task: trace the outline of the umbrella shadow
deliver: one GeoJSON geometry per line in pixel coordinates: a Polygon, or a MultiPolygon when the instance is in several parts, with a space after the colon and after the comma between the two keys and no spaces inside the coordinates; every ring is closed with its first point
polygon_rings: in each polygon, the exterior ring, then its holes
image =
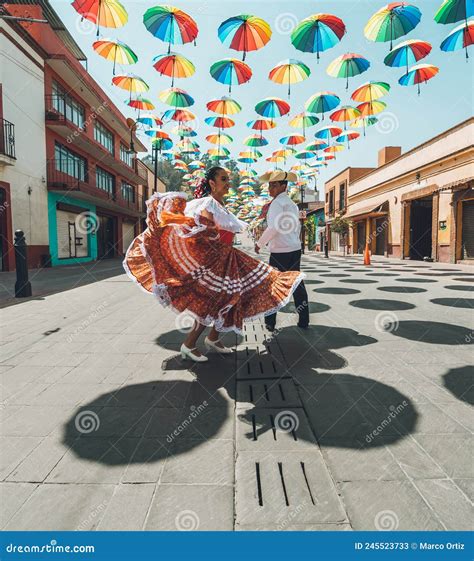
{"type": "Polygon", "coordinates": [[[469,404],[474,406],[474,369],[471,365],[462,367],[450,369],[447,373],[443,375],[443,379],[444,385],[456,398],[469,404]]]}

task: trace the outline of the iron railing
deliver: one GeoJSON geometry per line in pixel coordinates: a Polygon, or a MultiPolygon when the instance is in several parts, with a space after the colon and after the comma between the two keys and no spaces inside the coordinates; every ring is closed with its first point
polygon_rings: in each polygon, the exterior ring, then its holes
{"type": "Polygon", "coordinates": [[[15,143],[14,124],[2,118],[0,121],[1,125],[2,133],[0,137],[0,153],[16,160],[15,149],[15,143]]]}

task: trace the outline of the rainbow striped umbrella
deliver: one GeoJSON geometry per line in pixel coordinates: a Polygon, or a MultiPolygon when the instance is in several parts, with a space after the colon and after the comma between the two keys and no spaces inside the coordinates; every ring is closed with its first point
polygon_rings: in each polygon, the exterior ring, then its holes
{"type": "Polygon", "coordinates": [[[285,101],[279,98],[270,97],[262,100],[255,105],[255,111],[260,115],[264,117],[272,119],[283,116],[289,113],[290,109],[290,105],[285,101]]]}
{"type": "Polygon", "coordinates": [[[224,133],[219,132],[218,134],[213,134],[206,136],[206,141],[207,141],[213,144],[217,144],[220,145],[225,144],[229,144],[233,142],[233,138],[231,136],[224,133]]]}
{"type": "Polygon", "coordinates": [[[243,52],[243,60],[245,60],[247,52],[259,50],[267,44],[271,38],[272,32],[270,26],[261,18],[251,15],[242,14],[228,19],[221,23],[218,29],[218,36],[221,42],[227,47],[231,49],[243,52]]]}
{"type": "Polygon", "coordinates": [[[142,93],[149,90],[148,84],[141,78],[133,74],[129,74],[125,75],[120,75],[112,77],[112,84],[116,86],[129,92],[130,100],[132,92],[137,93],[142,93]]]}
{"type": "Polygon", "coordinates": [[[176,169],[180,171],[187,171],[188,169],[188,165],[183,161],[179,161],[181,160],[174,162],[174,169],[176,169]]]}
{"type": "Polygon", "coordinates": [[[474,43],[474,21],[468,21],[456,27],[442,42],[440,46],[441,50],[448,52],[454,51],[463,48],[465,49],[466,60],[469,59],[468,51],[468,47],[474,43]]]}
{"type": "Polygon", "coordinates": [[[233,127],[235,125],[235,121],[227,117],[223,117],[219,116],[221,117],[206,117],[205,119],[205,123],[213,127],[216,127],[220,129],[229,128],[233,127]]]}
{"type": "Polygon", "coordinates": [[[211,157],[215,159],[224,159],[229,157],[230,151],[224,147],[219,148],[221,149],[211,149],[207,150],[207,154],[211,157]]]}
{"type": "Polygon", "coordinates": [[[367,71],[370,66],[370,62],[366,58],[361,55],[353,53],[347,53],[338,57],[328,65],[327,70],[328,75],[338,78],[346,78],[346,91],[348,88],[348,82],[350,77],[353,77],[367,71]]]}
{"type": "Polygon", "coordinates": [[[135,99],[131,99],[127,101],[126,102],[127,105],[131,107],[140,111],[142,110],[146,110],[147,111],[155,109],[155,107],[153,103],[149,100],[145,98],[140,95],[138,95],[135,99]]]}
{"type": "Polygon", "coordinates": [[[417,85],[418,96],[420,93],[420,85],[423,81],[425,83],[434,77],[439,72],[439,68],[433,65],[427,64],[420,64],[410,68],[408,72],[399,79],[399,84],[403,86],[417,85]]]}
{"type": "Polygon", "coordinates": [[[350,130],[346,130],[340,135],[336,138],[336,142],[341,143],[347,142],[347,148],[350,149],[350,142],[360,137],[360,133],[359,132],[350,130]]]}
{"type": "Polygon", "coordinates": [[[159,5],[150,8],[144,13],[143,22],[147,30],[155,37],[168,44],[168,55],[171,51],[171,44],[183,44],[195,41],[198,34],[198,28],[196,22],[187,14],[183,11],[173,6],[159,5]]]}
{"type": "Polygon", "coordinates": [[[365,102],[369,102],[380,98],[389,93],[390,89],[390,85],[385,82],[381,82],[371,81],[364,84],[359,87],[352,93],[351,97],[354,101],[365,102]]]}
{"type": "Polygon", "coordinates": [[[266,130],[268,130],[276,127],[276,124],[271,120],[263,118],[259,118],[259,119],[252,120],[246,123],[247,127],[251,128],[252,129],[261,131],[266,130]]]}
{"type": "Polygon", "coordinates": [[[307,150],[316,152],[328,146],[327,142],[321,139],[316,139],[315,141],[309,144],[304,148],[307,150]]]}
{"type": "Polygon", "coordinates": [[[205,167],[205,166],[204,162],[202,162],[199,160],[194,160],[190,162],[189,162],[188,166],[190,170],[201,169],[205,167]]]}
{"type": "Polygon", "coordinates": [[[308,112],[322,114],[322,119],[324,119],[324,115],[325,113],[334,109],[339,105],[340,99],[335,93],[327,91],[322,91],[315,94],[308,99],[305,104],[305,108],[308,112]]]}
{"type": "Polygon", "coordinates": [[[392,48],[393,40],[405,35],[416,27],[419,23],[421,19],[421,12],[418,7],[402,2],[392,2],[379,10],[370,18],[364,29],[365,37],[371,41],[382,42],[390,41],[390,51],[392,48]]]}
{"type": "Polygon", "coordinates": [[[312,151],[306,150],[302,150],[294,154],[294,157],[298,159],[303,159],[305,160],[314,158],[317,155],[312,151]]]}
{"type": "Polygon", "coordinates": [[[240,85],[249,81],[252,76],[252,69],[246,64],[240,60],[229,58],[231,59],[225,59],[218,61],[211,66],[210,71],[211,76],[218,82],[229,86],[229,95],[231,92],[232,85],[240,85]]]}
{"type": "Polygon", "coordinates": [[[113,75],[115,75],[116,64],[128,65],[135,64],[138,60],[138,58],[134,51],[126,44],[116,39],[100,39],[102,40],[95,41],[92,46],[95,52],[107,60],[113,61],[113,75]]]}
{"type": "Polygon", "coordinates": [[[317,60],[319,61],[320,53],[336,45],[342,38],[346,31],[345,23],[339,18],[333,15],[320,13],[311,16],[304,19],[296,25],[291,34],[291,41],[295,48],[304,52],[317,53],[317,60]]]}
{"type": "Polygon", "coordinates": [[[339,127],[331,126],[327,126],[319,129],[315,134],[315,138],[326,140],[328,143],[332,137],[336,137],[340,135],[344,131],[339,127]]]}
{"type": "Polygon", "coordinates": [[[248,146],[255,147],[259,147],[268,145],[268,140],[259,135],[250,135],[244,139],[243,143],[248,146]]]}
{"type": "Polygon", "coordinates": [[[346,128],[346,122],[354,119],[360,116],[361,114],[360,110],[351,106],[343,106],[335,111],[330,115],[330,120],[337,122],[344,122],[344,128],[346,128]]]}
{"type": "Polygon", "coordinates": [[[160,75],[165,75],[172,78],[171,87],[173,87],[175,78],[187,78],[191,76],[195,73],[195,67],[192,62],[181,54],[172,53],[155,56],[153,60],[153,66],[160,75]]]}
{"type": "Polygon", "coordinates": [[[471,0],[444,0],[444,1],[434,16],[435,22],[442,24],[451,24],[463,20],[467,23],[467,20],[474,15],[474,2],[471,0]]]}
{"type": "Polygon", "coordinates": [[[304,136],[300,135],[291,135],[280,138],[279,141],[280,143],[286,145],[290,146],[297,145],[302,143],[306,140],[304,136]]]}
{"type": "Polygon", "coordinates": [[[153,138],[159,138],[168,139],[170,138],[168,134],[168,133],[159,129],[150,129],[145,131],[145,134],[153,138]]]}
{"type": "Polygon", "coordinates": [[[122,4],[117,0],[74,0],[72,6],[81,16],[81,22],[84,18],[97,24],[96,36],[99,37],[99,27],[116,28],[122,27],[128,20],[128,13],[122,4]]]}
{"type": "Polygon", "coordinates": [[[368,127],[374,125],[378,122],[378,118],[374,116],[371,116],[367,117],[360,117],[354,120],[351,124],[352,127],[359,128],[363,128],[363,134],[365,137],[366,133],[366,127],[368,127]]]}
{"type": "Polygon", "coordinates": [[[375,115],[382,112],[386,109],[386,103],[376,100],[377,101],[365,102],[358,105],[357,108],[359,111],[359,117],[367,117],[375,115]]]}
{"type": "Polygon", "coordinates": [[[206,105],[208,110],[220,115],[231,115],[239,113],[242,109],[241,105],[236,101],[229,97],[225,96],[219,99],[209,101],[206,105]]]}
{"type": "Polygon", "coordinates": [[[197,150],[199,149],[199,144],[189,138],[185,138],[181,140],[176,144],[176,148],[183,154],[188,154],[193,153],[197,150]]]}
{"type": "Polygon", "coordinates": [[[302,62],[295,59],[287,59],[280,62],[269,72],[269,79],[278,84],[288,84],[288,98],[291,94],[291,84],[298,83],[306,79],[310,76],[311,72],[308,66],[302,62]]]}
{"type": "Polygon", "coordinates": [[[294,128],[301,128],[303,132],[303,136],[305,136],[306,129],[316,125],[319,121],[319,117],[303,112],[298,114],[291,118],[288,124],[294,128]]]}
{"type": "Polygon", "coordinates": [[[190,121],[195,120],[196,116],[191,112],[185,109],[171,109],[164,112],[162,117],[164,121],[168,121],[172,120],[180,122],[186,122],[190,121]]]}
{"type": "Polygon", "coordinates": [[[183,123],[180,123],[172,129],[171,132],[180,136],[180,138],[189,137],[193,137],[197,136],[197,132],[190,127],[182,124],[183,123]]]}
{"type": "Polygon", "coordinates": [[[157,116],[153,114],[145,114],[137,118],[137,122],[149,127],[159,127],[163,125],[163,121],[157,116]]]}
{"type": "Polygon", "coordinates": [[[173,88],[166,89],[159,93],[158,98],[164,103],[168,105],[172,106],[176,108],[181,108],[188,107],[194,104],[194,99],[186,92],[180,88],[172,87],[173,88]]]}
{"type": "Polygon", "coordinates": [[[173,145],[173,143],[171,139],[167,138],[154,138],[152,141],[152,145],[155,146],[158,151],[161,152],[164,150],[169,150],[173,145]]]}
{"type": "Polygon", "coordinates": [[[395,46],[384,59],[384,63],[388,66],[395,67],[400,67],[405,66],[407,73],[409,65],[412,65],[424,58],[431,52],[431,44],[425,41],[417,40],[408,40],[403,42],[402,42],[395,46]]]}
{"type": "Polygon", "coordinates": [[[256,159],[258,159],[262,157],[263,155],[261,152],[255,149],[254,150],[248,151],[243,151],[239,153],[239,156],[242,157],[250,157],[256,159]]]}

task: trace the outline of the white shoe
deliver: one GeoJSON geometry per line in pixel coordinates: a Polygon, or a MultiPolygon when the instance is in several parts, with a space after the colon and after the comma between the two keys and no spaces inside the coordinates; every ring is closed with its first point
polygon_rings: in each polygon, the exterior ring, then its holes
{"type": "Polygon", "coordinates": [[[205,347],[209,350],[213,350],[221,354],[229,354],[233,352],[231,348],[225,347],[219,340],[215,341],[211,341],[207,336],[204,340],[205,347]]]}
{"type": "Polygon", "coordinates": [[[197,348],[191,349],[190,349],[183,344],[182,343],[180,350],[181,355],[183,359],[187,358],[195,362],[204,362],[209,361],[207,357],[203,355],[198,355],[193,353],[196,349],[197,348]]]}

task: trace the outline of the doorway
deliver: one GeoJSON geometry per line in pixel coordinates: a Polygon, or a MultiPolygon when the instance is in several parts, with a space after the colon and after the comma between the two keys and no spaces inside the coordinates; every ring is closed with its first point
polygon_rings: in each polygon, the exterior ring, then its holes
{"type": "Polygon", "coordinates": [[[363,254],[365,249],[366,241],[366,222],[364,219],[363,221],[357,222],[357,253],[359,254],[363,254]]]}
{"type": "Polygon", "coordinates": [[[411,260],[423,260],[425,257],[432,258],[432,212],[433,202],[432,197],[424,199],[416,199],[411,202],[410,223],[410,248],[409,255],[411,260]]]}
{"type": "Polygon", "coordinates": [[[99,226],[97,230],[97,241],[98,259],[102,259],[113,258],[115,255],[115,241],[116,237],[115,232],[115,218],[109,216],[99,215],[99,226]]]}
{"type": "Polygon", "coordinates": [[[461,259],[465,260],[474,259],[474,199],[473,199],[462,202],[462,246],[461,259]]]}
{"type": "Polygon", "coordinates": [[[388,224],[388,219],[389,218],[385,217],[375,219],[375,255],[385,255],[386,249],[387,232],[388,224]]]}

